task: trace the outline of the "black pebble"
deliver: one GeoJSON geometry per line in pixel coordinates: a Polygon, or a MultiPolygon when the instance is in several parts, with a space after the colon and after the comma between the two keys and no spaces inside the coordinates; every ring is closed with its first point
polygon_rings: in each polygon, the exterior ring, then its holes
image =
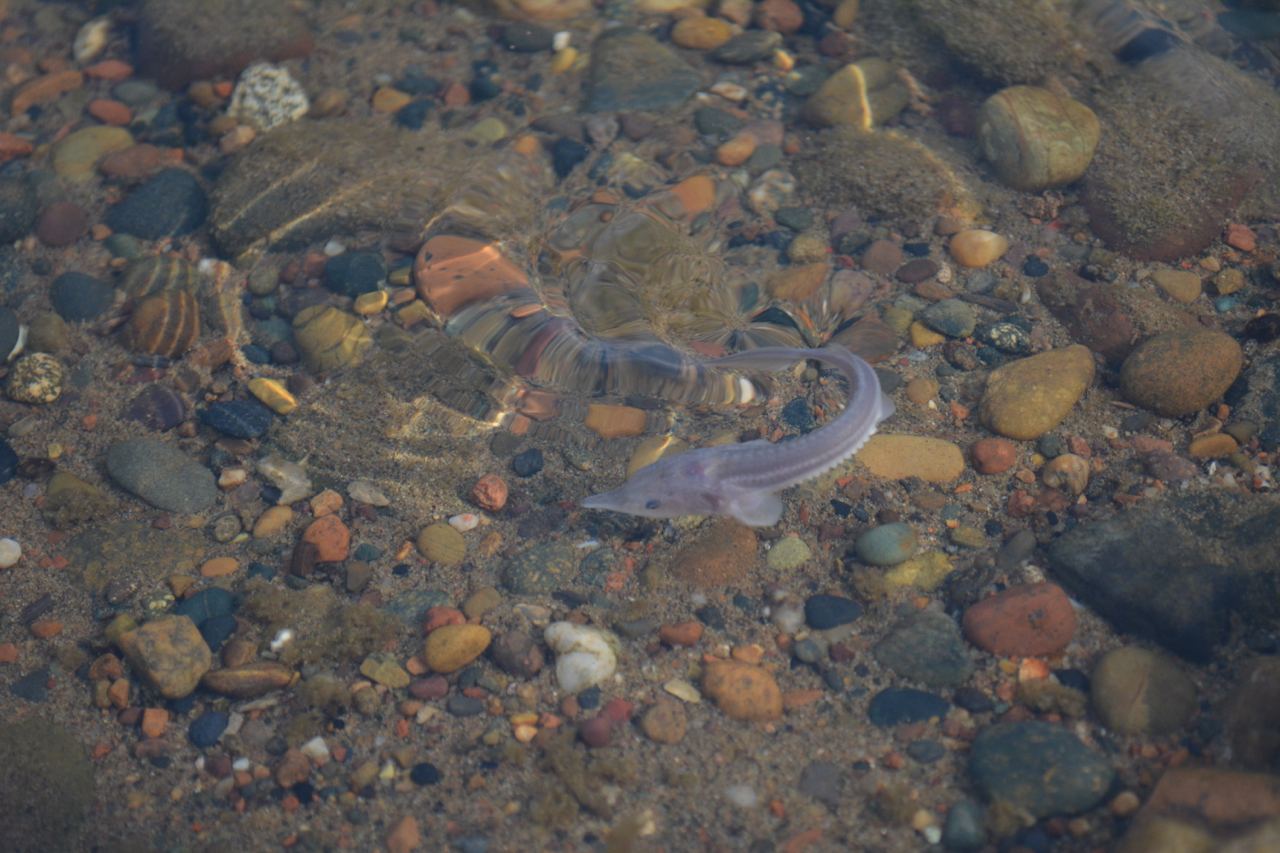
{"type": "Polygon", "coordinates": [[[813,429],[815,422],[810,405],[802,398],[795,398],[786,404],[782,410],[781,415],[784,422],[801,432],[807,432],[813,429]]]}
{"type": "Polygon", "coordinates": [[[226,614],[207,619],[199,625],[199,630],[206,643],[212,652],[217,653],[223,644],[234,632],[237,626],[237,621],[234,616],[226,614]]]}
{"type": "Polygon", "coordinates": [[[46,668],[40,668],[14,681],[9,688],[11,694],[32,703],[42,703],[48,699],[48,682],[52,673],[46,668]]]}
{"type": "Polygon", "coordinates": [[[558,177],[564,178],[580,163],[584,161],[588,155],[589,149],[585,144],[565,137],[561,137],[555,141],[552,147],[553,166],[558,177]]]}
{"type": "Polygon", "coordinates": [[[81,322],[95,319],[110,307],[114,299],[115,289],[108,283],[84,273],[72,271],[59,275],[51,285],[50,300],[56,312],[67,322],[81,322]]]}
{"type": "Polygon", "coordinates": [[[381,254],[375,252],[356,251],[345,253],[332,258],[325,264],[324,279],[325,287],[335,293],[352,298],[378,289],[386,279],[387,269],[381,254]]]}
{"type": "Polygon", "coordinates": [[[984,713],[993,710],[993,702],[983,691],[972,687],[960,687],[954,692],[953,699],[956,705],[971,713],[984,713]]]}
{"type": "Polygon", "coordinates": [[[254,400],[234,400],[215,403],[200,412],[200,421],[224,434],[243,439],[252,439],[263,435],[270,427],[273,417],[272,411],[254,400]]]}
{"type": "Polygon", "coordinates": [[[417,98],[403,107],[395,113],[395,121],[402,126],[411,130],[420,130],[424,125],[432,109],[432,102],[426,98],[417,98]]]}
{"type": "Polygon", "coordinates": [[[216,587],[211,587],[196,593],[176,604],[172,611],[175,615],[186,616],[199,626],[209,619],[234,613],[235,607],[235,599],[232,593],[216,587]]]}
{"type": "Polygon", "coordinates": [[[204,223],[208,210],[207,196],[194,176],[182,169],[171,168],[162,171],[142,184],[121,202],[109,210],[104,221],[112,230],[145,239],[155,239],[186,234],[195,230],[204,223]]]}
{"type": "Polygon", "coordinates": [[[540,472],[544,465],[544,459],[542,451],[537,448],[531,448],[515,456],[512,460],[511,466],[514,473],[520,477],[530,477],[540,472]]]}
{"type": "Polygon", "coordinates": [[[21,460],[11,446],[4,438],[0,438],[0,484],[3,484],[14,478],[21,460]]]}
{"type": "Polygon", "coordinates": [[[1023,273],[1028,276],[1033,277],[1040,277],[1046,275],[1049,271],[1049,266],[1045,261],[1036,256],[1030,256],[1025,261],[1023,267],[1023,273]]]}
{"type": "Polygon", "coordinates": [[[229,716],[226,712],[210,710],[201,715],[190,724],[188,731],[189,740],[198,748],[207,748],[215,745],[228,725],[229,716]]]}
{"type": "Polygon", "coordinates": [[[934,717],[943,718],[950,707],[950,703],[938,695],[911,688],[888,688],[878,693],[871,701],[868,710],[868,717],[873,724],[879,727],[889,727],[907,723],[926,721],[934,717]]]}
{"type": "Polygon", "coordinates": [[[416,784],[420,786],[433,785],[439,782],[442,777],[441,771],[434,765],[428,762],[421,762],[413,766],[410,772],[410,779],[416,784]]]}
{"type": "Polygon", "coordinates": [[[851,599],[834,595],[820,594],[809,597],[805,603],[805,611],[806,625],[815,630],[824,630],[851,623],[861,615],[862,609],[860,605],[851,599]]]}
{"type": "Polygon", "coordinates": [[[1275,340],[1280,334],[1280,313],[1265,313],[1248,321],[1244,328],[1244,337],[1264,343],[1275,340]]]}

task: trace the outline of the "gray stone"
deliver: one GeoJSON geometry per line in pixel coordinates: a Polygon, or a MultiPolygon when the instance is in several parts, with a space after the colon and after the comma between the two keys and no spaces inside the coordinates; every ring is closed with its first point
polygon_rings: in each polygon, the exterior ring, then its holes
{"type": "Polygon", "coordinates": [[[921,683],[929,687],[955,687],[967,681],[974,670],[967,646],[955,621],[942,612],[924,611],[909,616],[896,624],[874,648],[874,655],[879,662],[901,676],[921,683]]]}
{"type": "Polygon", "coordinates": [[[653,110],[679,106],[697,91],[702,82],[700,76],[673,51],[645,32],[631,28],[618,28],[604,32],[591,47],[591,63],[586,84],[587,92],[585,110],[592,112],[617,112],[633,110],[653,110]]]}
{"type": "Polygon", "coordinates": [[[815,761],[810,763],[802,770],[798,786],[800,791],[833,809],[839,805],[842,776],[840,765],[827,761],[815,761]]]}
{"type": "Polygon", "coordinates": [[[153,438],[135,438],[116,443],[107,450],[106,463],[109,475],[122,488],[157,508],[170,512],[192,514],[201,512],[213,504],[218,493],[212,472],[171,444],[153,438]]]}
{"type": "Polygon", "coordinates": [[[1062,585],[1122,631],[1145,637],[1194,662],[1208,662],[1216,645],[1226,640],[1232,621],[1239,621],[1245,629],[1264,633],[1280,625],[1280,597],[1275,593],[1280,581],[1280,502],[1272,497],[1211,492],[1148,502],[1118,517],[1078,527],[1059,538],[1048,549],[1050,570],[1062,585]]]}
{"type": "Polygon", "coordinates": [[[1074,814],[1087,810],[1098,804],[1106,794],[1115,772],[1104,756],[1096,753],[1062,727],[1037,720],[997,724],[981,732],[972,745],[969,769],[977,786],[989,800],[1003,803],[1027,812],[1037,819],[1051,815],[1074,814]]]}

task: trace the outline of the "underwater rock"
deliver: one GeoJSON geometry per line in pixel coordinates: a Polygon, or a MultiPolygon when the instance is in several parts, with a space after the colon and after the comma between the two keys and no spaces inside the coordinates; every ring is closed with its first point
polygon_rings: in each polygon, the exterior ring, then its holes
{"type": "Polygon", "coordinates": [[[990,97],[979,110],[978,139],[984,155],[1006,185],[1025,191],[1037,191],[1071,183],[1083,175],[1092,158],[1101,134],[1101,127],[1097,117],[1087,106],[1066,96],[1039,87],[1015,86],[1003,90],[990,97]]]}

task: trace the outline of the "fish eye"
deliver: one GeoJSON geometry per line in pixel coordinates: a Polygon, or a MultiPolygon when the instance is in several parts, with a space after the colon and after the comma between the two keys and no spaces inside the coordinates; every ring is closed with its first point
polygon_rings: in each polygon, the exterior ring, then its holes
{"type": "Polygon", "coordinates": [[[660,508],[660,501],[656,499],[651,499],[645,502],[645,508],[649,510],[654,510],[660,508]]]}

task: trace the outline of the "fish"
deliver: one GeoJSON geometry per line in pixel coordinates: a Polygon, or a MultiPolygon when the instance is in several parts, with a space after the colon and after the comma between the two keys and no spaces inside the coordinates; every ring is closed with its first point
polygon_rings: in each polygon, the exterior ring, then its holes
{"type": "Polygon", "coordinates": [[[773,526],[784,512],[780,494],[784,489],[817,478],[854,455],[896,409],[884,393],[874,369],[864,360],[840,345],[816,348],[767,347],[744,351],[706,362],[709,366],[749,370],[779,371],[800,360],[815,360],[837,368],[850,384],[849,399],[840,415],[820,428],[802,436],[775,444],[762,439],[742,443],[700,448],[660,460],[637,471],[618,489],[589,496],[581,502],[582,507],[658,519],[692,515],[732,517],[751,527],[773,526]]]}

